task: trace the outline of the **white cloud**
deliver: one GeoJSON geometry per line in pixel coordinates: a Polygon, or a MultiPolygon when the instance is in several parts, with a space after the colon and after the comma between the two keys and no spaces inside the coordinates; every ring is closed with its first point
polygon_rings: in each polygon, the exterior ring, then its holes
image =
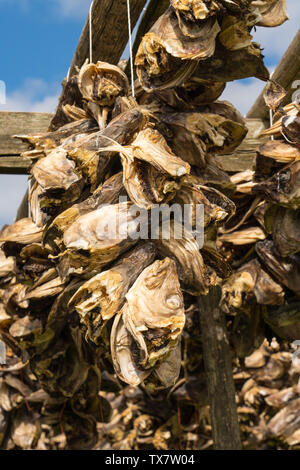
{"type": "Polygon", "coordinates": [[[288,11],[290,19],[280,26],[275,28],[268,28],[258,27],[256,32],[253,32],[254,40],[260,43],[264,49],[264,53],[265,57],[276,56],[279,60],[286,50],[296,34],[299,28],[300,20],[300,15],[299,0],[287,0],[288,11]]]}
{"type": "MultiPolygon", "coordinates": [[[[50,0],[49,2],[54,9],[55,13],[57,13],[61,16],[66,18],[70,18],[81,19],[86,17],[89,11],[90,6],[92,0],[50,0]]],[[[0,3],[13,4],[22,10],[28,12],[32,8],[36,7],[33,0],[0,0],[0,3]]]]}
{"type": "MultiPolygon", "coordinates": [[[[265,61],[270,63],[270,59],[275,63],[272,67],[268,67],[271,75],[274,71],[276,66],[292,41],[298,30],[300,22],[300,15],[299,0],[287,0],[287,3],[290,20],[286,21],[282,26],[275,28],[268,28],[258,27],[256,32],[253,32],[254,40],[260,43],[264,49],[265,61]]],[[[242,114],[246,115],[265,86],[264,82],[256,79],[251,79],[246,81],[244,80],[229,83],[226,88],[221,99],[226,99],[233,103],[242,114]]]]}
{"type": "Polygon", "coordinates": [[[28,183],[28,179],[27,176],[19,175],[20,176],[10,175],[0,175],[0,228],[5,224],[12,224],[15,218],[18,208],[20,205],[26,191],[28,183]]]}
{"type": "Polygon", "coordinates": [[[244,80],[229,83],[226,88],[220,99],[228,100],[244,115],[246,115],[248,111],[254,103],[256,98],[260,93],[264,87],[266,83],[256,79],[251,79],[246,81],[244,80]]]}
{"type": "Polygon", "coordinates": [[[20,88],[9,93],[7,93],[6,100],[6,104],[0,106],[0,111],[13,111],[36,112],[54,112],[55,108],[56,108],[60,91],[60,86],[58,83],[48,84],[44,81],[39,79],[26,79],[20,88]]]}
{"type": "MultiPolygon", "coordinates": [[[[0,106],[0,111],[8,110],[9,111],[42,112],[53,112],[57,105],[60,88],[59,84],[48,84],[41,80],[37,79],[27,79],[20,89],[15,90],[7,96],[6,104],[0,106]]],[[[0,175],[0,227],[5,224],[9,224],[13,222],[15,218],[17,210],[22,200],[27,188],[27,176],[4,175],[0,175]]]]}
{"type": "Polygon", "coordinates": [[[87,16],[91,4],[91,0],[51,0],[55,8],[63,17],[84,18],[87,16]]]}

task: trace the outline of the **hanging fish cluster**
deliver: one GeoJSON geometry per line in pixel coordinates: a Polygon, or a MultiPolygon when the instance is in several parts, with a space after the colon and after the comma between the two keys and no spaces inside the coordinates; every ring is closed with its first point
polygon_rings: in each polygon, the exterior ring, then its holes
{"type": "MultiPolygon", "coordinates": [[[[90,448],[97,440],[97,422],[108,421],[111,409],[108,398],[103,396],[106,385],[105,374],[115,374],[119,381],[135,387],[142,384],[153,392],[174,386],[181,374],[182,340],[193,296],[208,293],[210,288],[228,277],[232,273],[227,253],[218,248],[218,229],[234,217],[237,208],[230,198],[234,194],[235,184],[216,163],[215,155],[233,152],[248,134],[244,119],[230,103],[218,100],[228,81],[253,76],[266,81],[269,77],[259,45],[252,41],[251,29],[255,26],[277,26],[287,19],[285,1],[172,0],[170,7],[143,39],[136,57],[136,70],[139,81],[136,85],[136,100],[131,97],[127,77],[120,68],[106,63],[86,64],[65,84],[56,114],[47,133],[17,136],[30,146],[24,155],[32,159],[31,188],[29,196],[30,216],[2,229],[0,234],[1,252],[1,284],[2,288],[0,336],[23,362],[21,382],[31,387],[45,426],[52,426],[65,434],[70,448],[90,448]],[[152,208],[173,202],[182,207],[188,203],[192,208],[188,231],[175,219],[170,222],[170,237],[164,238],[166,219],[160,220],[154,231],[149,232],[152,208]],[[200,203],[203,207],[204,246],[200,250],[196,240],[198,227],[197,207],[200,203]],[[134,206],[147,213],[142,225],[134,206]],[[149,237],[135,237],[137,233],[146,229],[149,237]],[[112,221],[116,221],[115,231],[111,231],[112,221]]],[[[15,411],[20,420],[30,404],[26,393],[15,411]]],[[[25,447],[34,447],[35,439],[25,447]]]]}
{"type": "Polygon", "coordinates": [[[262,133],[268,139],[260,147],[257,153],[255,170],[233,175],[232,179],[237,185],[237,193],[233,199],[239,208],[235,217],[220,231],[219,248],[236,269],[235,273],[224,284],[221,304],[224,311],[231,316],[234,331],[252,331],[246,343],[242,340],[235,344],[237,354],[240,358],[248,355],[258,346],[265,334],[264,321],[279,338],[291,341],[299,340],[300,335],[299,322],[300,316],[299,303],[300,287],[300,199],[298,195],[300,187],[299,170],[300,149],[300,106],[296,101],[282,108],[280,104],[285,95],[284,89],[270,81],[265,93],[265,100],[274,114],[274,125],[262,133]]]}
{"type": "MultiPolygon", "coordinates": [[[[120,392],[112,389],[105,396],[110,400],[113,411],[113,416],[110,423],[99,425],[99,440],[95,448],[110,450],[147,450],[151,449],[164,450],[180,449],[197,450],[213,449],[211,426],[205,378],[197,369],[197,378],[191,369],[188,374],[167,392],[162,391],[151,397],[141,389],[125,388],[120,392]]],[[[243,446],[244,450],[299,450],[300,442],[300,422],[299,418],[300,390],[299,386],[300,368],[299,358],[293,361],[291,350],[288,344],[279,344],[274,338],[270,343],[266,340],[252,355],[246,358],[243,365],[236,365],[233,370],[236,392],[237,409],[243,446]]],[[[201,351],[201,345],[196,345],[196,335],[188,328],[186,339],[187,352],[192,354],[191,343],[201,351]]],[[[196,321],[192,328],[199,334],[196,321]]]]}

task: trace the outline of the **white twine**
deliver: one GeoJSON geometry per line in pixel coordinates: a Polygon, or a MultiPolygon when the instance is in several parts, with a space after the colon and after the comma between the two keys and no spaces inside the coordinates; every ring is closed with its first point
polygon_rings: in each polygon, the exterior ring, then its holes
{"type": "Polygon", "coordinates": [[[28,218],[31,218],[32,213],[31,212],[30,196],[31,188],[31,181],[29,177],[28,182],[28,218]]]}
{"type": "Polygon", "coordinates": [[[93,38],[92,21],[92,12],[94,1],[95,0],[93,0],[90,7],[89,16],[89,45],[90,59],[90,63],[93,63],[93,38]]]}
{"type": "Polygon", "coordinates": [[[129,39],[130,57],[130,61],[131,75],[131,79],[132,95],[134,99],[135,97],[134,78],[134,73],[133,54],[132,36],[131,21],[131,17],[130,0],[127,0],[127,4],[128,24],[129,39]]]}
{"type": "MultiPolygon", "coordinates": [[[[273,114],[272,109],[269,109],[269,115],[270,123],[270,127],[274,126],[273,125],[273,114]]],[[[271,140],[274,140],[274,135],[272,135],[271,138],[271,140]]]]}
{"type": "Polygon", "coordinates": [[[70,77],[71,67],[69,67],[67,77],[67,82],[69,82],[70,77]]]}
{"type": "MultiPolygon", "coordinates": [[[[129,39],[130,57],[131,79],[132,96],[135,98],[134,76],[134,72],[133,49],[132,38],[131,17],[131,13],[130,0],[127,0],[127,4],[128,26],[129,39]]],[[[90,59],[90,63],[93,63],[93,40],[92,17],[92,12],[94,1],[95,0],[93,0],[90,7],[89,16],[89,45],[90,59]]]]}

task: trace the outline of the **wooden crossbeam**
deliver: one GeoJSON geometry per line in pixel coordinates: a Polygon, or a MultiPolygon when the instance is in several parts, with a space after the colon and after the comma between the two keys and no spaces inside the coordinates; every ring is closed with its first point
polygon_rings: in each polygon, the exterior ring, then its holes
{"type": "MultiPolygon", "coordinates": [[[[285,104],[291,102],[292,96],[295,91],[300,88],[300,82],[297,85],[296,80],[300,81],[300,29],[299,29],[297,34],[279,63],[275,71],[272,76],[273,81],[274,80],[284,87],[288,93],[283,102],[285,104]]],[[[268,119],[268,111],[263,97],[264,89],[250,110],[247,116],[248,118],[268,119]]]]}
{"type": "MultiPolygon", "coordinates": [[[[27,150],[27,146],[17,139],[12,139],[12,135],[16,134],[20,135],[47,131],[53,115],[48,113],[34,113],[0,112],[0,174],[27,174],[32,162],[27,158],[21,157],[21,153],[27,150]]],[[[247,137],[240,147],[232,154],[224,155],[217,155],[217,162],[222,166],[225,171],[234,172],[243,171],[252,167],[254,162],[257,148],[263,140],[258,136],[265,128],[263,121],[259,119],[247,119],[247,123],[249,131],[247,137]]]]}
{"type": "Polygon", "coordinates": [[[46,132],[48,128],[53,115],[49,113],[8,112],[0,112],[0,174],[27,174],[32,163],[30,159],[21,157],[20,154],[29,149],[21,140],[12,138],[13,135],[18,135],[34,133],[46,132]]]}
{"type": "Polygon", "coordinates": [[[23,151],[27,150],[27,146],[19,140],[12,137],[14,135],[19,135],[33,133],[46,132],[49,126],[52,114],[48,113],[39,113],[17,112],[0,112],[0,155],[8,157],[18,155],[23,151]]]}
{"type": "Polygon", "coordinates": [[[220,166],[226,171],[232,173],[243,171],[253,168],[255,162],[256,152],[260,144],[269,139],[260,137],[261,132],[266,128],[264,121],[260,119],[247,119],[248,134],[243,142],[233,153],[225,155],[220,155],[216,157],[216,159],[220,166]]]}
{"type": "MultiPolygon", "coordinates": [[[[113,64],[117,64],[125,48],[128,41],[127,12],[127,5],[126,0],[94,0],[92,15],[93,43],[93,61],[101,60],[109,62],[113,64]]],[[[86,22],[79,40],[73,59],[70,70],[70,77],[76,72],[76,66],[80,68],[89,56],[89,17],[86,22]]],[[[131,17],[132,29],[135,26],[146,3],[146,0],[131,0],[131,17]]]]}

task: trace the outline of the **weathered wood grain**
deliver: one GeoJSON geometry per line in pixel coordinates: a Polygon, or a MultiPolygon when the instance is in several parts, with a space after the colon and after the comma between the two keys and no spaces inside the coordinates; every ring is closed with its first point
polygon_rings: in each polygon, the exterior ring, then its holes
{"type": "Polygon", "coordinates": [[[27,149],[27,146],[17,139],[13,139],[12,136],[16,134],[26,134],[38,132],[44,132],[48,129],[52,116],[50,113],[38,113],[16,112],[0,112],[0,155],[10,156],[11,155],[18,155],[22,152],[27,149]]]}
{"type": "MultiPolygon", "coordinates": [[[[113,64],[117,64],[125,48],[128,41],[127,12],[127,4],[126,0],[94,0],[92,15],[93,43],[93,61],[101,60],[109,62],[113,64]]],[[[81,67],[84,62],[89,56],[89,17],[86,22],[79,40],[73,59],[70,70],[70,77],[76,72],[76,66],[81,67]]],[[[134,28],[146,3],[146,0],[131,0],[131,18],[132,28],[134,28]]]]}
{"type": "Polygon", "coordinates": [[[237,408],[235,400],[235,389],[233,377],[231,354],[229,343],[228,341],[224,315],[220,309],[219,304],[221,296],[221,288],[217,286],[210,290],[209,294],[205,296],[203,295],[198,297],[199,314],[200,319],[203,353],[203,357],[206,373],[214,446],[214,450],[241,450],[242,447],[238,419],[237,408]]]}
{"type": "Polygon", "coordinates": [[[28,174],[30,167],[32,163],[31,159],[22,157],[20,156],[0,156],[0,174],[15,175],[17,175],[28,174]]]}
{"type": "MultiPolygon", "coordinates": [[[[0,112],[0,174],[27,174],[30,166],[30,160],[20,157],[20,153],[27,149],[26,145],[22,144],[17,140],[10,137],[14,134],[22,134],[46,131],[53,115],[45,113],[18,113],[0,112]]],[[[239,148],[234,153],[226,155],[219,155],[215,158],[225,171],[234,172],[243,171],[252,167],[255,159],[257,147],[266,139],[259,138],[259,135],[265,128],[263,121],[259,119],[247,119],[247,124],[249,129],[248,136],[239,148]]]]}
{"type": "MultiPolygon", "coordinates": [[[[284,105],[289,103],[294,92],[300,89],[300,29],[299,29],[294,39],[285,53],[272,76],[273,81],[274,80],[284,87],[288,93],[282,104],[284,105]],[[293,83],[296,88],[293,88],[293,83]],[[298,84],[295,82],[298,80],[298,84]]],[[[268,119],[268,110],[265,104],[263,96],[264,90],[263,90],[250,110],[247,117],[252,118],[268,119]]]]}
{"type": "Polygon", "coordinates": [[[269,138],[261,138],[260,134],[266,127],[263,120],[257,119],[247,119],[248,134],[245,140],[232,154],[219,155],[215,158],[219,164],[225,171],[232,172],[237,172],[246,170],[252,168],[255,162],[256,152],[259,145],[269,138]]]}
{"type": "Polygon", "coordinates": [[[24,218],[28,217],[29,207],[28,194],[28,190],[27,190],[17,211],[17,214],[15,220],[16,221],[20,220],[24,218]]]}

